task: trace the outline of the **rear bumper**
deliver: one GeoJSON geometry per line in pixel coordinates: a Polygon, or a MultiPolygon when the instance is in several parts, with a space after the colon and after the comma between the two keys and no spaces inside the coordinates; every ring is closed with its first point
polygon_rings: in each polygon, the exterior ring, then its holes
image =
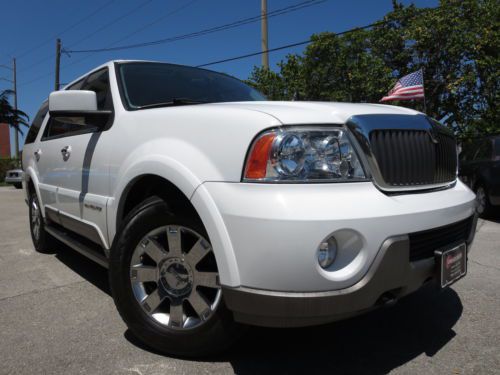
{"type": "Polygon", "coordinates": [[[5,182],[10,184],[21,183],[23,182],[23,177],[6,177],[5,180],[5,182]]]}
{"type": "MultiPolygon", "coordinates": [[[[242,287],[233,288],[229,287],[223,287],[223,294],[227,307],[232,310],[237,321],[248,324],[273,327],[297,327],[321,324],[354,316],[394,301],[417,290],[426,283],[434,281],[436,273],[436,261],[432,258],[426,259],[414,262],[409,262],[409,240],[407,235],[402,235],[389,238],[384,241],[370,269],[360,281],[348,288],[333,291],[297,293],[269,291],[242,287]]],[[[475,215],[467,243],[471,245],[476,229],[477,217],[475,215]]]]}

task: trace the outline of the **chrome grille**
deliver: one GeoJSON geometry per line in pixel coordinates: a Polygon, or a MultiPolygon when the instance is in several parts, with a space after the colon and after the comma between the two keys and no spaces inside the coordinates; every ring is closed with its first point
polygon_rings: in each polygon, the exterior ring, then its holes
{"type": "Polygon", "coordinates": [[[453,137],[437,131],[434,137],[438,143],[434,143],[428,130],[413,130],[377,129],[370,132],[370,142],[371,150],[377,162],[382,177],[387,185],[396,187],[401,186],[406,187],[442,184],[454,181],[456,177],[457,160],[456,149],[456,143],[453,137]]]}

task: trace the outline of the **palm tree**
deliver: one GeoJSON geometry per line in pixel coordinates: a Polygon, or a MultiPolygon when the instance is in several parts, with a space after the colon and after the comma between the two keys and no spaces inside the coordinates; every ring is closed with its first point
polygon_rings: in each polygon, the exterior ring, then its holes
{"type": "MultiPolygon", "coordinates": [[[[14,94],[14,90],[5,90],[0,93],[0,123],[6,123],[10,125],[17,133],[24,134],[21,128],[21,124],[23,126],[29,127],[29,116],[24,112],[20,110],[13,108],[9,101],[9,97],[14,94]]],[[[16,158],[19,157],[19,146],[20,145],[16,144],[16,158]]]]}

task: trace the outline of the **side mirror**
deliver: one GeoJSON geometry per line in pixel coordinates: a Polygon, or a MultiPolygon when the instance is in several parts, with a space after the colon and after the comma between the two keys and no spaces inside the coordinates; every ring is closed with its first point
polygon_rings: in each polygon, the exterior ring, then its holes
{"type": "Polygon", "coordinates": [[[95,111],[97,110],[97,102],[96,93],[92,91],[80,90],[66,90],[61,91],[56,91],[51,93],[49,97],[49,111],[52,115],[53,112],[72,112],[95,111]]]}
{"type": "Polygon", "coordinates": [[[62,122],[85,126],[94,126],[99,129],[105,128],[113,112],[108,110],[98,110],[96,94],[94,91],[82,90],[63,90],[52,92],[49,96],[49,111],[50,117],[62,122]]]}

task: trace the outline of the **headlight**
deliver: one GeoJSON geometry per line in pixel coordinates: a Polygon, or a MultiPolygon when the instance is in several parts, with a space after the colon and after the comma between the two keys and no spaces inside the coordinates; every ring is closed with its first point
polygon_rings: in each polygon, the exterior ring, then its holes
{"type": "Polygon", "coordinates": [[[346,132],[343,128],[327,127],[290,127],[266,131],[257,138],[252,145],[246,161],[243,177],[243,181],[278,182],[340,182],[365,180],[365,174],[354,149],[347,136],[346,132]]]}

